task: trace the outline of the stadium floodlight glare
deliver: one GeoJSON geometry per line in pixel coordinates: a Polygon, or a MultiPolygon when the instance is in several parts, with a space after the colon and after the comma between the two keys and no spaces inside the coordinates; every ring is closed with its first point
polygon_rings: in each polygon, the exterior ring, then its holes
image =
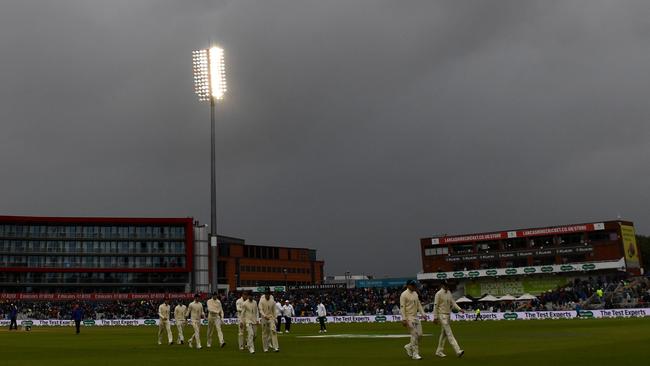
{"type": "Polygon", "coordinates": [[[216,201],[216,174],[215,163],[216,159],[215,138],[215,107],[216,101],[223,99],[227,90],[225,73],[224,50],[220,47],[214,46],[208,49],[193,50],[193,65],[194,85],[195,91],[200,101],[210,101],[211,135],[211,216],[210,233],[211,275],[210,281],[211,287],[211,291],[218,291],[218,243],[217,224],[216,201]]]}
{"type": "Polygon", "coordinates": [[[198,96],[200,101],[208,101],[212,98],[219,100],[223,99],[227,89],[225,72],[224,49],[215,46],[208,49],[197,50],[193,51],[193,64],[195,92],[198,96]]]}

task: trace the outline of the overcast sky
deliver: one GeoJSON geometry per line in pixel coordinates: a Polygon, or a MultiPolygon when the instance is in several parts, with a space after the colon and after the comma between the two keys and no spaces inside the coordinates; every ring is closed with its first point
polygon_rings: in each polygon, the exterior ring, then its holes
{"type": "Polygon", "coordinates": [[[217,40],[226,50],[229,92],[217,112],[218,221],[220,233],[245,238],[250,244],[273,244],[317,248],[329,274],[413,275],[421,270],[419,238],[442,233],[461,233],[608,220],[619,216],[636,222],[637,232],[650,234],[650,1],[520,1],[356,1],[352,0],[164,1],[160,0],[62,1],[1,0],[0,15],[0,215],[191,217],[209,223],[209,107],[193,96],[191,52],[217,40]]]}

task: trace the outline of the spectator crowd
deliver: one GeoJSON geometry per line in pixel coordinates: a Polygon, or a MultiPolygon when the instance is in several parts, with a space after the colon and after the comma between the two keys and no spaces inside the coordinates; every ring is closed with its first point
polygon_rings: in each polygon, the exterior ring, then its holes
{"type": "MultiPolygon", "coordinates": [[[[542,294],[535,300],[523,301],[476,302],[461,305],[467,309],[481,308],[488,311],[503,312],[510,311],[575,310],[577,306],[582,309],[599,309],[650,306],[650,280],[644,276],[632,279],[616,280],[591,279],[575,281],[542,294]]],[[[316,306],[321,300],[326,307],[328,315],[399,315],[399,298],[403,288],[356,288],[352,289],[306,290],[274,293],[277,302],[288,300],[294,307],[296,316],[315,316],[316,306]]],[[[88,301],[78,302],[84,311],[85,317],[91,319],[123,319],[156,318],[159,301],[141,300],[122,300],[118,301],[88,301]]],[[[17,305],[20,319],[70,319],[75,302],[69,301],[0,301],[0,319],[6,319],[10,311],[11,304],[17,305]]],[[[419,290],[420,298],[427,311],[431,311],[431,305],[438,286],[423,284],[419,290]]],[[[235,303],[241,294],[234,292],[221,296],[226,317],[236,317],[235,303]]],[[[187,303],[191,300],[170,299],[172,303],[179,302],[187,303]]]]}

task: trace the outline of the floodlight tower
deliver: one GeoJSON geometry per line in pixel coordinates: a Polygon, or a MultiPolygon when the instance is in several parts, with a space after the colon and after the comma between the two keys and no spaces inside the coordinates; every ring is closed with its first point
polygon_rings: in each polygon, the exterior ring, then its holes
{"type": "Polygon", "coordinates": [[[212,286],[212,291],[218,291],[218,263],[216,195],[215,146],[215,106],[217,102],[223,99],[226,91],[225,63],[224,62],[224,50],[216,45],[208,49],[202,49],[193,51],[193,67],[195,91],[200,101],[210,101],[211,137],[211,218],[209,239],[210,243],[211,265],[212,269],[210,282],[212,286]]]}

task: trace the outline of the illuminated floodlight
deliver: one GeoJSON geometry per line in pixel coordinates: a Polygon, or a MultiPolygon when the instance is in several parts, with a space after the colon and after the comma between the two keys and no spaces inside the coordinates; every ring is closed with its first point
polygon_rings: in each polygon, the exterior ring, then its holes
{"type": "Polygon", "coordinates": [[[201,101],[208,101],[212,98],[222,100],[227,90],[225,73],[224,50],[216,46],[209,49],[193,50],[193,68],[195,92],[201,101]]]}

